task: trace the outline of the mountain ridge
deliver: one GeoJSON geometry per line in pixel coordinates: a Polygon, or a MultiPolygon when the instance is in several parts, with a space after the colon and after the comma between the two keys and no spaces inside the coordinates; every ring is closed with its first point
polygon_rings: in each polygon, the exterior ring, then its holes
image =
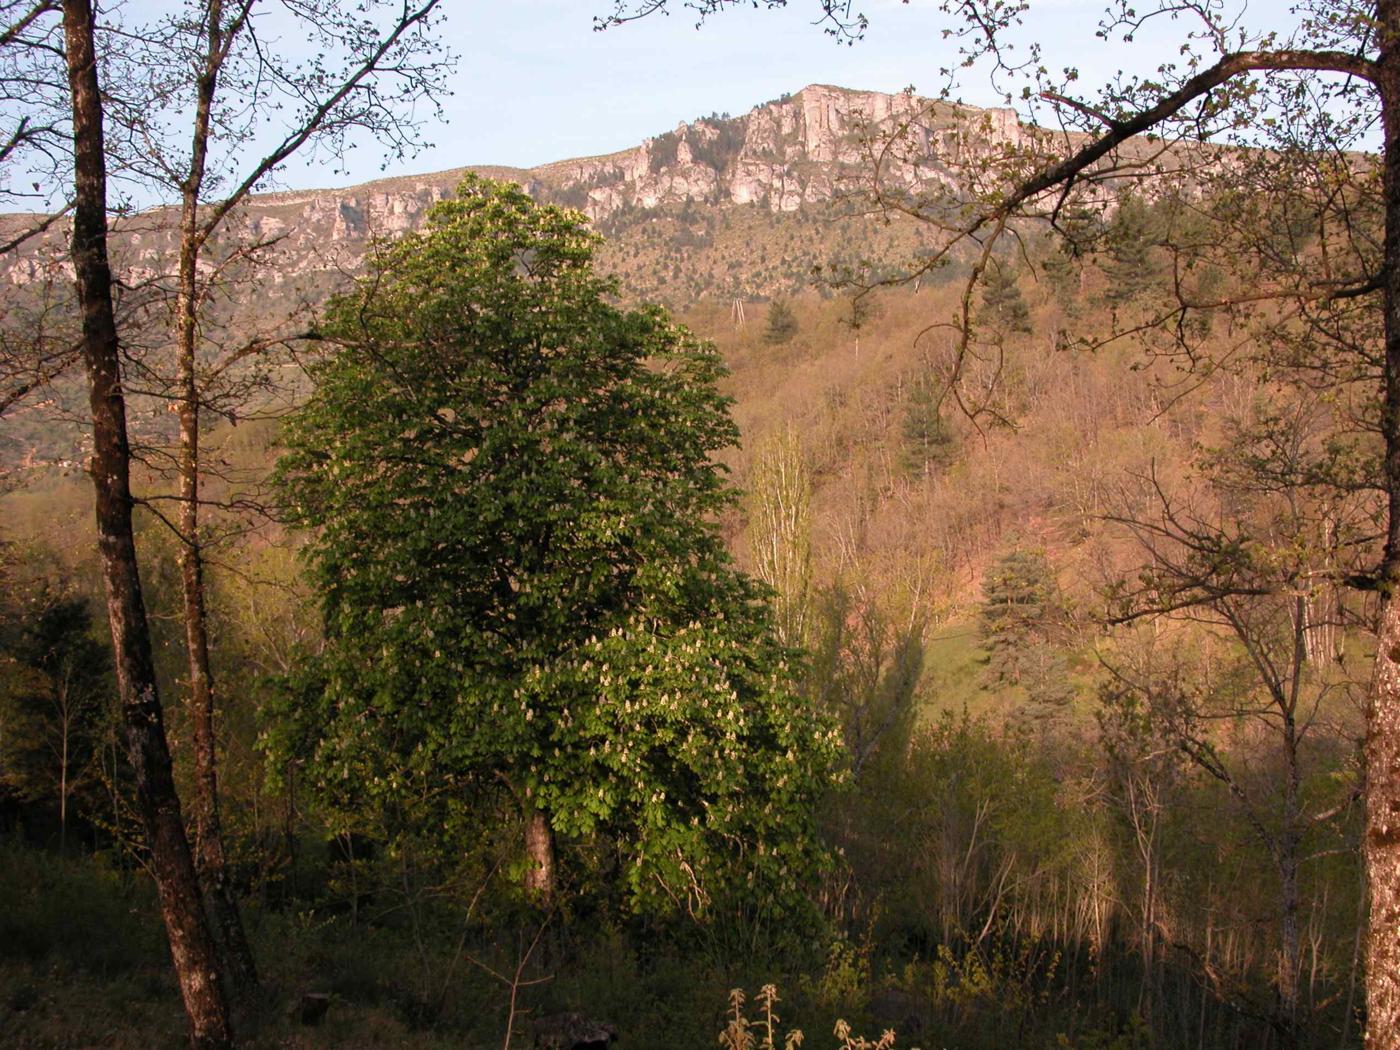
{"type": "MultiPolygon", "coordinates": [[[[395,236],[416,227],[431,204],[449,195],[467,171],[518,182],[539,199],[576,208],[611,235],[650,213],[692,205],[727,207],[757,205],[773,213],[792,213],[829,204],[844,180],[856,175],[868,162],[867,139],[895,119],[927,114],[923,123],[911,121],[919,161],[892,165],[885,176],[911,189],[948,179],[947,162],[968,149],[1020,143],[1022,130],[1014,112],[933,102],[907,92],[891,94],[814,83],[735,117],[699,117],[621,151],[549,162],[529,168],[484,164],[373,180],[344,187],[275,191],[250,197],[233,218],[245,238],[277,242],[276,285],[290,275],[355,269],[373,237],[395,236]]],[[[118,219],[114,225],[113,263],[132,280],[148,280],[162,269],[162,258],[174,250],[173,222],[153,222],[174,206],[162,205],[118,219]]],[[[0,282],[20,286],[41,280],[63,266],[61,234],[52,231],[0,266],[0,282]]],[[[16,229],[19,216],[0,216],[1,229],[16,229]]]]}
{"type": "MultiPolygon", "coordinates": [[[[972,151],[1021,142],[1022,130],[1013,111],[961,107],[917,97],[814,84],[731,117],[711,116],[683,122],[628,149],[523,168],[485,164],[388,177],[339,188],[283,190],[252,196],[231,214],[207,247],[201,266],[210,279],[203,331],[209,360],[252,340],[275,340],[304,327],[329,295],[347,286],[376,239],[397,237],[419,227],[432,204],[451,195],[466,171],[513,180],[541,201],[579,208],[605,237],[598,254],[600,269],[616,278],[622,298],[683,310],[702,301],[758,300],[832,289],[813,274],[836,264],[863,272],[873,260],[910,259],[932,235],[914,219],[885,220],[834,205],[844,182],[868,170],[868,143],[896,118],[917,126],[911,159],[889,167],[885,182],[915,190],[953,184],[956,164],[972,151]]],[[[115,218],[109,248],[116,283],[129,312],[144,315],[125,342],[158,374],[167,297],[178,256],[176,210],[167,205],[115,218]]],[[[73,275],[62,221],[0,261],[0,282],[12,326],[47,325],[45,338],[62,340],[73,275]]],[[[6,415],[7,433],[0,436],[0,465],[68,460],[87,438],[53,428],[43,401],[31,401],[6,415]]],[[[171,422],[159,404],[140,414],[139,430],[156,434],[171,422]]],[[[51,385],[48,396],[72,403],[64,414],[77,418],[78,389],[73,383],[51,385]]],[[[35,216],[0,216],[0,239],[7,239],[35,216]]]]}

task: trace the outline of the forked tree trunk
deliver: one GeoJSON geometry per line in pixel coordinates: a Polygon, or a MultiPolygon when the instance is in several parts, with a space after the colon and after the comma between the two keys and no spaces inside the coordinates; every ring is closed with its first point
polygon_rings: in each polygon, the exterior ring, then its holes
{"type": "Polygon", "coordinates": [[[195,775],[193,813],[195,863],[226,971],[234,991],[247,993],[258,983],[254,960],[229,881],[219,812],[215,718],[216,691],[210,656],[201,527],[200,388],[197,372],[198,318],[198,261],[202,245],[198,207],[206,170],[212,108],[225,49],[222,0],[209,0],[204,9],[206,50],[204,66],[197,79],[190,167],[182,186],[181,233],[175,322],[180,430],[180,561],[188,673],[188,709],[190,714],[195,775]]]}
{"type": "Polygon", "coordinates": [[[92,463],[98,536],[128,751],[135,779],[137,808],[142,820],[171,952],[186,1011],[192,1045],[206,1049],[232,1046],[231,1027],[214,944],[208,927],[176,793],[162,719],[134,541],[129,476],[130,459],[107,243],[106,190],[102,104],[95,51],[95,17],[90,0],[63,0],[66,60],[72,104],[75,186],[71,251],[82,318],[84,355],[89,383],[93,433],[92,463]]]}
{"type": "Polygon", "coordinates": [[[544,906],[551,903],[555,894],[556,877],[553,834],[546,813],[532,807],[526,814],[524,838],[527,866],[524,877],[524,887],[527,898],[538,905],[544,906]]]}

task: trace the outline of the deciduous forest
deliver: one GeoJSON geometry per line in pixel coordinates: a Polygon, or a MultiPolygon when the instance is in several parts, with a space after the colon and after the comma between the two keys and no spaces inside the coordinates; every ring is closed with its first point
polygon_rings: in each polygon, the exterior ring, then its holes
{"type": "MultiPolygon", "coordinates": [[[[600,175],[464,170],[394,230],[308,194],[309,240],[363,245],[314,269],[288,260],[299,229],[266,203],[293,157],[342,157],[356,143],[420,160],[470,38],[450,4],[193,0],[167,12],[66,0],[0,0],[0,298],[0,1044],[24,1046],[871,1048],[1400,1048],[1400,0],[1301,3],[1286,31],[1214,2],[1108,7],[1089,35],[1180,44],[1172,62],[1096,86],[1024,34],[1035,4],[946,0],[939,96],[895,95],[810,117],[844,90],[824,87],[661,134],[600,175]],[[1013,110],[961,106],[959,89],[988,78],[1013,110]]],[[[848,2],[805,0],[817,32],[858,49],[870,23],[848,2]]],[[[624,0],[583,14],[582,29],[626,34],[667,0],[624,0]]],[[[677,15],[740,20],[732,0],[694,0],[677,15]]]]}

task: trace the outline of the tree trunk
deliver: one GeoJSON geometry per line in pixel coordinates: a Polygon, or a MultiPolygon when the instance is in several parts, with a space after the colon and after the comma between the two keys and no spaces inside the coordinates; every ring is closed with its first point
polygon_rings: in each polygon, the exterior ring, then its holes
{"type": "Polygon", "coordinates": [[[1283,788],[1282,823],[1277,856],[1280,880],[1280,939],[1276,975],[1279,1013],[1286,1046],[1296,1045],[1301,961],[1299,870],[1302,864],[1303,820],[1301,807],[1302,773],[1299,751],[1300,739],[1296,718],[1308,651],[1306,596],[1295,598],[1293,648],[1289,688],[1279,696],[1286,767],[1283,788]]]}
{"type": "MultiPolygon", "coordinates": [[[[189,466],[197,455],[197,444],[181,444],[182,529],[186,536],[180,558],[184,596],[184,617],[190,679],[188,700],[191,719],[195,777],[193,812],[195,863],[227,974],[234,990],[244,993],[257,985],[256,967],[233,892],[229,884],[218,808],[214,689],[210,671],[207,628],[197,514],[198,468],[189,466]]],[[[182,435],[197,428],[197,414],[188,432],[184,424],[186,413],[182,408],[182,435]]]]}
{"type": "Polygon", "coordinates": [[[216,694],[210,659],[200,520],[200,392],[197,371],[198,320],[197,311],[198,258],[203,244],[198,225],[198,205],[205,175],[212,106],[222,59],[223,6],[220,0],[210,0],[206,8],[207,53],[203,70],[196,83],[196,104],[190,166],[182,187],[181,234],[177,293],[176,340],[179,389],[181,529],[183,543],[180,553],[184,623],[189,677],[187,698],[192,728],[195,773],[193,814],[195,862],[227,974],[234,989],[244,993],[257,985],[256,969],[235,898],[229,886],[218,801],[215,707],[216,694]]]}
{"type": "Polygon", "coordinates": [[[66,685],[60,685],[61,735],[60,780],[60,855],[66,855],[66,843],[70,727],[71,726],[69,699],[66,685]]]}
{"type": "Polygon", "coordinates": [[[1141,907],[1142,911],[1140,936],[1141,940],[1142,983],[1139,998],[1139,1011],[1148,1031],[1154,1032],[1157,1007],[1157,981],[1158,973],[1156,943],[1156,912],[1157,888],[1155,876],[1155,852],[1149,838],[1141,848],[1144,867],[1141,907]]]}
{"type": "Polygon", "coordinates": [[[1366,781],[1366,825],[1363,851],[1369,891],[1366,961],[1367,1050],[1397,1050],[1400,1046],[1400,590],[1400,432],[1400,0],[1379,0],[1376,8],[1380,47],[1376,68],[1383,130],[1385,223],[1382,291],[1385,352],[1384,400],[1380,422],[1385,446],[1383,480],[1388,497],[1388,528],[1381,575],[1381,604],[1376,657],[1367,714],[1365,749],[1366,781]]]}
{"type": "Polygon", "coordinates": [[[1300,872],[1302,861],[1303,816],[1301,810],[1301,788],[1302,774],[1299,753],[1299,735],[1295,719],[1298,699],[1297,687],[1306,657],[1306,637],[1301,619],[1305,606],[1302,598],[1298,600],[1299,625],[1295,629],[1293,680],[1294,687],[1283,710],[1283,721],[1286,769],[1283,805],[1283,827],[1279,842],[1280,904],[1280,940],[1277,970],[1278,1004],[1288,1046],[1296,1045],[1301,958],[1300,919],[1300,872]]]}
{"type": "Polygon", "coordinates": [[[129,477],[130,458],[107,242],[106,189],[102,104],[95,51],[95,17],[90,0],[65,0],[63,7],[65,47],[72,106],[75,188],[71,250],[82,317],[84,357],[89,381],[93,432],[92,463],[98,536],[128,751],[135,779],[137,808],[143,822],[162,913],[194,1047],[213,1048],[232,1046],[231,1029],[214,943],[209,931],[175,788],[159,701],[133,534],[129,477]]]}
{"type": "MultiPolygon", "coordinates": [[[[1366,780],[1366,825],[1364,855],[1369,895],[1366,959],[1367,1050],[1395,1050],[1400,1047],[1400,604],[1394,591],[1397,581],[1391,579],[1382,601],[1381,626],[1368,714],[1365,748],[1366,780]]],[[[1392,521],[1400,511],[1392,507],[1392,521]]]]}
{"type": "Polygon", "coordinates": [[[532,902],[544,906],[550,904],[554,898],[556,878],[553,835],[546,813],[532,807],[527,813],[525,825],[525,850],[528,864],[524,876],[524,887],[526,895],[532,902]]]}
{"type": "Polygon", "coordinates": [[[1281,889],[1280,944],[1276,976],[1279,1002],[1278,1007],[1282,1024],[1290,1039],[1294,1037],[1297,1023],[1301,952],[1300,947],[1299,914],[1300,909],[1297,847],[1293,836],[1285,836],[1283,848],[1285,852],[1280,869],[1281,889]]]}

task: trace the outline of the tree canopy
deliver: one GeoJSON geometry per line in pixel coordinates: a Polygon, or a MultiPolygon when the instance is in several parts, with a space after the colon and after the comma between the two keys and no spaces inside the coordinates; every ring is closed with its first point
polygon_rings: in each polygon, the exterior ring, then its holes
{"type": "Polygon", "coordinates": [[[716,383],[724,369],[715,352],[655,309],[622,310],[610,301],[616,287],[592,269],[597,240],[579,213],[535,204],[517,187],[468,177],[456,198],[435,206],[425,229],[377,252],[355,290],[331,304],[323,331],[338,349],[315,370],[316,392],[288,425],[279,476],[292,521],[313,531],[306,554],[322,604],[326,644],[293,689],[270,739],[283,754],[304,762],[320,792],[344,812],[425,797],[442,798],[448,827],[465,815],[472,799],[504,791],[526,821],[543,820],[551,836],[610,841],[632,906],[700,910],[731,877],[790,893],[813,858],[812,801],[833,769],[836,736],[793,694],[761,588],[731,566],[715,521],[734,496],[713,456],[738,438],[716,383]]]}

